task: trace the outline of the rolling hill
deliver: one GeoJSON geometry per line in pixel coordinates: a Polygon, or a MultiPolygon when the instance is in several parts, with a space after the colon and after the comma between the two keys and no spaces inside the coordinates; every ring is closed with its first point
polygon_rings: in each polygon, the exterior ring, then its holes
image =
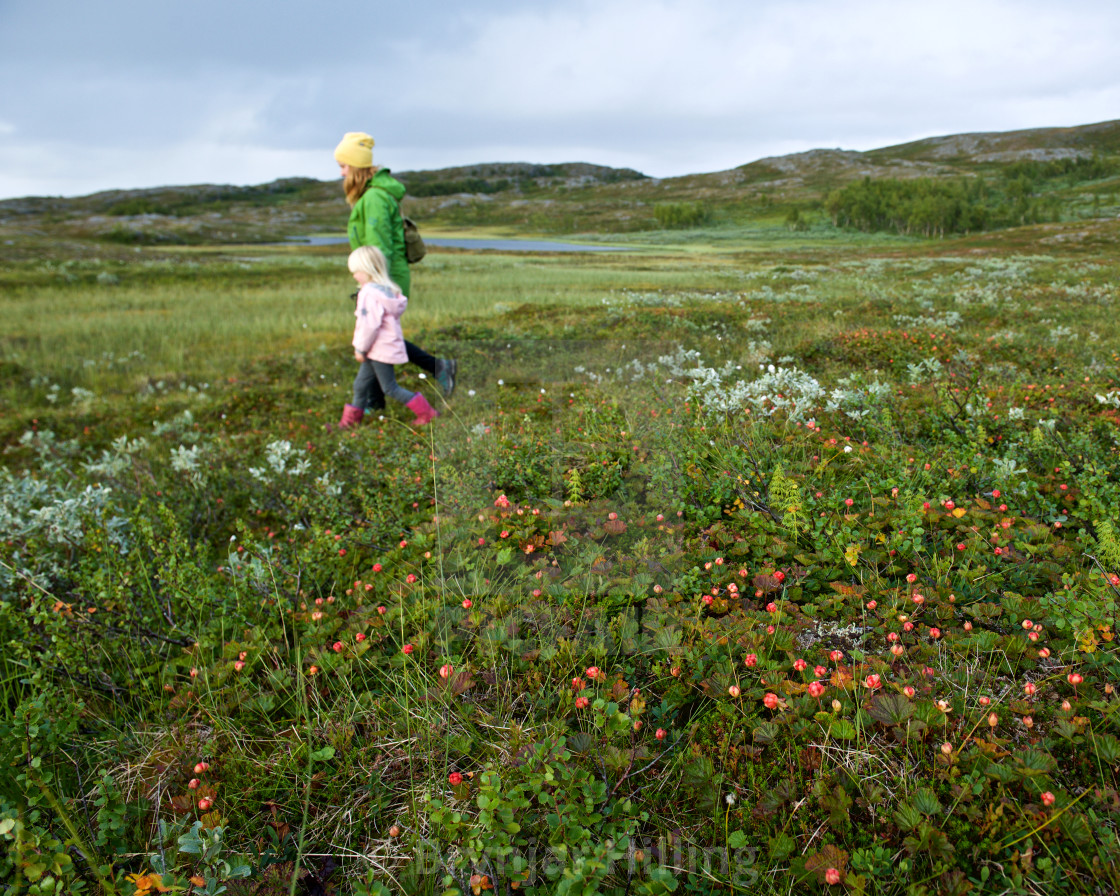
{"type": "MultiPolygon", "coordinates": [[[[496,163],[423,171],[394,172],[410,189],[404,210],[429,228],[483,227],[535,233],[629,233],[660,229],[666,219],[656,211],[667,204],[690,208],[711,227],[753,220],[827,222],[826,201],[844,186],[865,181],[947,181],[983,178],[1010,199],[1028,197],[1034,220],[1058,221],[1115,216],[1120,185],[1120,124],[1119,120],[1081,126],[942,136],[864,152],[827,148],[758,160],[729,170],[662,179],[650,178],[637,171],[579,163],[556,164],[496,163]]],[[[251,187],[204,185],[108,191],[77,198],[32,197],[0,201],[0,240],[12,245],[17,237],[61,238],[125,244],[170,244],[272,242],[311,232],[339,232],[346,209],[338,182],[291,178],[251,187]]]]}

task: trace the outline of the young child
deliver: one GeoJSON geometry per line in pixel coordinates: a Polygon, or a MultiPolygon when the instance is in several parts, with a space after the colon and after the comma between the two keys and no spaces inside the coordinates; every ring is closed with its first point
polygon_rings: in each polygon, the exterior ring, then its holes
{"type": "Polygon", "coordinates": [[[353,385],[353,404],[346,404],[338,428],[347,428],[360,422],[369,403],[368,393],[374,384],[378,384],[385,395],[403,404],[416,415],[413,425],[426,425],[439,414],[420,392],[413,393],[397,384],[393,365],[407,363],[407,353],[399,319],[407,307],[407,298],[390,278],[385,257],[377,247],[361,246],[349,255],[348,266],[360,288],[357,298],[355,312],[356,320],[353,341],[356,360],[361,364],[353,385]]]}

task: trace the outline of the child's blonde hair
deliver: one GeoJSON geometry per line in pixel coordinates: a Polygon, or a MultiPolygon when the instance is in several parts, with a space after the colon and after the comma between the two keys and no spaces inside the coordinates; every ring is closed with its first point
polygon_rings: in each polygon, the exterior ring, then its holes
{"type": "Polygon", "coordinates": [[[392,281],[389,275],[386,259],[381,250],[372,246],[362,246],[352,251],[348,259],[348,267],[352,274],[361,271],[369,275],[373,283],[389,286],[399,291],[399,287],[392,281]]]}

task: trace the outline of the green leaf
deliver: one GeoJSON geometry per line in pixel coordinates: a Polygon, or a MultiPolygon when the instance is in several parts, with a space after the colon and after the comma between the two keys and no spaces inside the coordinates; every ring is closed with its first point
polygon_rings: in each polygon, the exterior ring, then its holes
{"type": "Polygon", "coordinates": [[[334,748],[330,746],[327,746],[310,754],[310,759],[313,761],[328,761],[334,757],[336,752],[334,748]]]}
{"type": "Polygon", "coordinates": [[[1110,735],[1093,735],[1093,744],[1097,757],[1103,762],[1108,765],[1115,765],[1120,762],[1120,741],[1110,735]]]}
{"type": "Polygon", "coordinates": [[[732,849],[740,849],[746,846],[748,841],[745,833],[741,830],[736,830],[728,837],[727,846],[732,849]]]}
{"type": "Polygon", "coordinates": [[[992,762],[990,761],[984,771],[986,775],[999,781],[1004,784],[1010,783],[1016,779],[1017,773],[1015,769],[1008,764],[1000,762],[992,762]]]}
{"type": "Polygon", "coordinates": [[[784,861],[789,856],[797,849],[797,843],[792,837],[785,833],[781,833],[768,841],[770,857],[773,861],[778,862],[784,861]]]}
{"type": "Polygon", "coordinates": [[[904,696],[895,694],[881,693],[872,701],[869,710],[870,716],[875,720],[889,726],[903,726],[908,719],[912,716],[914,711],[912,703],[904,696]]]}
{"type": "Polygon", "coordinates": [[[895,823],[901,830],[908,831],[913,831],[923,822],[924,818],[923,814],[910,804],[904,802],[899,807],[894,814],[894,819],[895,823]]]}
{"type": "Polygon", "coordinates": [[[1040,776],[1050,773],[1057,764],[1051,755],[1032,748],[1029,748],[1014,754],[1018,775],[1023,778],[1040,776]]]}
{"type": "Polygon", "coordinates": [[[912,802],[914,809],[926,816],[930,816],[940,814],[942,810],[942,806],[933,792],[927,788],[921,788],[914,794],[912,802]]]}

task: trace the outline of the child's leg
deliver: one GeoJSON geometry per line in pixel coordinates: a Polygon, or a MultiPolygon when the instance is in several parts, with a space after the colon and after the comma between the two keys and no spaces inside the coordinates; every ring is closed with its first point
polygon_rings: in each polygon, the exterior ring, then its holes
{"type": "Polygon", "coordinates": [[[364,368],[366,363],[370,364],[376,373],[376,378],[384,394],[394,400],[406,405],[412,400],[415,394],[397,384],[393,365],[375,361],[369,361],[362,364],[364,368]]]}
{"type": "Polygon", "coordinates": [[[372,361],[366,360],[359,367],[353,386],[353,405],[363,410],[372,409],[380,410],[385,408],[384,394],[381,387],[372,361]]]}

